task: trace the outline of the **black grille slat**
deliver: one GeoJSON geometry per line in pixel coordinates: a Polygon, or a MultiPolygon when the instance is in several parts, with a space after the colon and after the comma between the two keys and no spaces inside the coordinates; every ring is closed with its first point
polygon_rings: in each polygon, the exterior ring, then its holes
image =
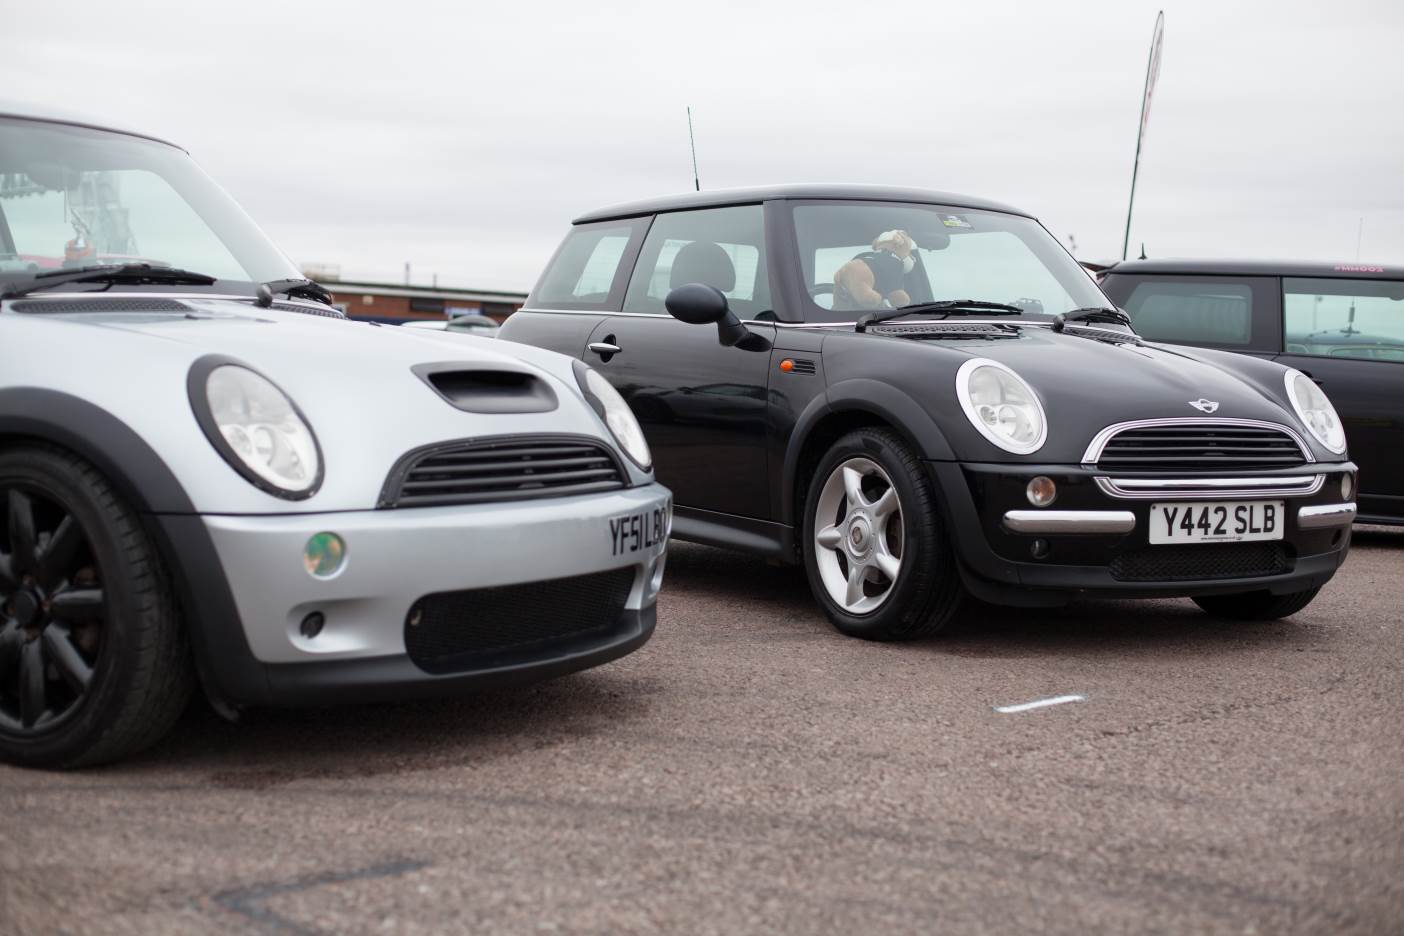
{"type": "Polygon", "coordinates": [[[1105,470],[1130,469],[1212,470],[1221,468],[1234,470],[1271,469],[1300,466],[1306,463],[1306,457],[1296,441],[1284,430],[1273,427],[1189,425],[1179,426],[1149,426],[1124,429],[1106,443],[1097,461],[1098,467],[1105,470]]]}
{"type": "Polygon", "coordinates": [[[397,465],[381,496],[380,507],[445,506],[593,493],[623,488],[627,480],[618,461],[603,444],[592,440],[560,440],[552,438],[517,438],[451,443],[414,454],[397,465]]]}
{"type": "Polygon", "coordinates": [[[1110,562],[1109,569],[1112,577],[1120,581],[1162,582],[1247,578],[1284,574],[1292,570],[1294,563],[1282,543],[1159,545],[1119,554],[1110,562]]]}
{"type": "Polygon", "coordinates": [[[404,631],[407,654],[418,667],[430,673],[442,674],[511,663],[602,641],[621,626],[624,607],[633,588],[635,568],[625,567],[604,572],[514,585],[432,594],[418,600],[407,615],[404,631]]]}

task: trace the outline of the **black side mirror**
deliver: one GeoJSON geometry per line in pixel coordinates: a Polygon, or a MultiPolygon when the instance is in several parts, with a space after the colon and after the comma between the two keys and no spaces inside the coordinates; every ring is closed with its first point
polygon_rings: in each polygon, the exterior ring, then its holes
{"type": "Polygon", "coordinates": [[[692,283],[672,289],[665,298],[665,305],[669,313],[684,323],[703,325],[713,323],[717,326],[719,342],[726,347],[739,345],[746,348],[752,335],[730,309],[725,294],[713,287],[698,283],[692,283]]]}

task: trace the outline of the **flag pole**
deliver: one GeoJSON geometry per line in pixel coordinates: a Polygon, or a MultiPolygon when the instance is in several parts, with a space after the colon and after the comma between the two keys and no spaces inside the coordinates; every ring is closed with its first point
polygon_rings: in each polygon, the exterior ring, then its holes
{"type": "Polygon", "coordinates": [[[1155,82],[1159,70],[1160,50],[1163,39],[1163,10],[1158,13],[1149,55],[1143,94],[1135,155],[1124,237],[1123,242],[1122,261],[1127,258],[1129,238],[1142,143],[1155,82]]]}

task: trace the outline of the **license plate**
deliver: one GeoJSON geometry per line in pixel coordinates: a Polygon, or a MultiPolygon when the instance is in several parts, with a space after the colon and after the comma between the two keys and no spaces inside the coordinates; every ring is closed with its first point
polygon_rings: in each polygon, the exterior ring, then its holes
{"type": "Polygon", "coordinates": [[[1284,536],[1284,501],[1254,501],[1250,502],[1191,502],[1159,503],[1151,505],[1149,539],[1150,544],[1171,544],[1212,543],[1279,540],[1284,536]]]}
{"type": "Polygon", "coordinates": [[[651,549],[665,541],[670,531],[669,517],[671,504],[646,511],[614,517],[609,520],[610,536],[613,556],[625,555],[651,549]]]}

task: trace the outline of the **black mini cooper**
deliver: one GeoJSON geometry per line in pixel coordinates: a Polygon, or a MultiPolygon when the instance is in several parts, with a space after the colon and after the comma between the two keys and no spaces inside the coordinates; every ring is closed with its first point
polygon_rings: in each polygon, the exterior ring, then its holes
{"type": "Polygon", "coordinates": [[[1290,367],[1222,352],[1148,344],[1036,219],[1008,206],[947,193],[848,186],[794,186],[669,197],[594,212],[578,218],[521,311],[509,318],[500,337],[576,355],[600,370],[629,401],[653,449],[657,475],[676,495],[675,536],[805,565],[815,595],[840,631],[875,640],[933,634],[956,615],[965,596],[1022,606],[1053,605],[1079,594],[1142,597],[1189,596],[1211,614],[1234,618],[1279,618],[1304,608],[1340,565],[1349,546],[1356,473],[1336,411],[1314,382],[1290,367]]]}

